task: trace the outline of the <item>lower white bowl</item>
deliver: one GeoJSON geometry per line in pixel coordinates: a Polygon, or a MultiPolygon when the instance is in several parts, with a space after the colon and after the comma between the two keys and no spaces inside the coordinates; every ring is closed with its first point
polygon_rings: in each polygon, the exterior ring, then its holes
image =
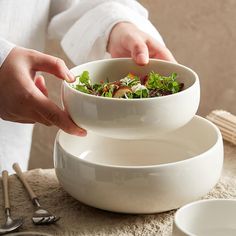
{"type": "Polygon", "coordinates": [[[101,209],[118,212],[129,213],[150,213],[161,212],[177,208],[194,200],[198,199],[210,191],[217,182],[221,174],[223,162],[223,149],[222,138],[219,129],[213,124],[207,120],[196,115],[188,124],[170,134],[167,134],[158,139],[148,140],[122,140],[103,137],[90,133],[85,137],[77,137],[69,135],[59,130],[55,141],[54,154],[54,163],[57,176],[59,181],[65,190],[75,198],[84,203],[101,209]]]}
{"type": "Polygon", "coordinates": [[[176,212],[174,221],[173,230],[173,236],[236,236],[236,200],[216,199],[210,200],[204,200],[191,203],[181,208],[176,212]]]}

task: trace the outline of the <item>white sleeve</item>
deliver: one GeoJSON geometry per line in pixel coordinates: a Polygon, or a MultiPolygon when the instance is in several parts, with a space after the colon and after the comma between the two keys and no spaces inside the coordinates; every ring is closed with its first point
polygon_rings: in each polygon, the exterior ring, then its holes
{"type": "Polygon", "coordinates": [[[67,10],[53,17],[49,25],[49,37],[52,38],[61,40],[61,45],[64,51],[74,64],[79,64],[94,59],[100,59],[106,57],[106,48],[109,35],[113,26],[119,22],[125,21],[133,23],[141,30],[149,34],[163,44],[164,44],[162,37],[148,19],[148,13],[146,9],[135,0],[95,0],[91,1],[85,0],[81,0],[67,10]]]}
{"type": "Polygon", "coordinates": [[[0,37],[0,68],[1,66],[5,60],[12,49],[13,47],[14,49],[15,45],[4,39],[0,37]]]}

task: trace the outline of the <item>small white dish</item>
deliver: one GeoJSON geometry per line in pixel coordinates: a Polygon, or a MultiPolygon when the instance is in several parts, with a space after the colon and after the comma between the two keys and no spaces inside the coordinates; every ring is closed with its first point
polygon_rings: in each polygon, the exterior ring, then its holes
{"type": "Polygon", "coordinates": [[[203,200],[195,202],[189,204],[184,206],[177,211],[175,215],[173,227],[173,236],[236,236],[236,200],[218,199],[212,199],[210,200],[203,200]]]}
{"type": "Polygon", "coordinates": [[[223,163],[223,147],[222,138],[219,129],[209,121],[196,115],[187,125],[169,134],[165,134],[161,138],[152,140],[134,140],[114,139],[96,135],[92,133],[88,133],[87,137],[78,137],[67,134],[62,131],[58,132],[55,142],[54,151],[54,163],[56,174],[60,183],[67,192],[75,198],[84,203],[91,206],[102,209],[116,212],[131,213],[152,213],[161,212],[177,208],[185,204],[198,199],[208,193],[214,186],[220,177],[223,163]]]}
{"type": "Polygon", "coordinates": [[[200,89],[198,76],[193,70],[182,65],[160,60],[150,59],[149,65],[143,66],[139,66],[134,63],[132,59],[126,58],[119,58],[117,59],[108,59],[91,62],[77,66],[71,70],[76,75],[81,75],[84,70],[89,71],[92,82],[99,82],[108,78],[111,82],[125,77],[130,72],[143,76],[152,71],[168,76],[175,71],[178,75],[178,80],[184,83],[184,90],[180,92],[171,95],[160,97],[141,99],[129,99],[109,98],[96,96],[80,92],[71,87],[65,80],[62,85],[62,99],[64,107],[68,112],[75,123],[80,126],[99,135],[115,138],[126,139],[138,139],[155,137],[163,133],[172,131],[184,125],[190,121],[196,113],[199,104],[200,96],[200,89]]]}

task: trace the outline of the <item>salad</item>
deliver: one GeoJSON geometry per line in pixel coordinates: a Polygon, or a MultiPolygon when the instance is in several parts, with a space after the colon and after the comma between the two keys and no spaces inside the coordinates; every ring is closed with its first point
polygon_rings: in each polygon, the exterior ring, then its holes
{"type": "Polygon", "coordinates": [[[100,81],[100,83],[92,83],[88,71],[84,71],[82,74],[76,77],[76,82],[70,86],[81,92],[97,96],[112,98],[135,99],[156,97],[168,95],[173,94],[179,92],[183,90],[184,84],[177,81],[177,74],[173,73],[169,76],[163,76],[153,71],[142,77],[134,74],[130,73],[125,77],[119,80],[113,82],[109,82],[109,80],[104,81],[100,81]]]}

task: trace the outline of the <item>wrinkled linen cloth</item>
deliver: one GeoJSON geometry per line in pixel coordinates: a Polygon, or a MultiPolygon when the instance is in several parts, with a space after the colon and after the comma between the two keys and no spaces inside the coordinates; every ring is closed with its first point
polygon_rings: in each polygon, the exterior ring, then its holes
{"type": "MultiPolygon", "coordinates": [[[[114,235],[157,236],[171,236],[172,224],[175,210],[158,214],[142,215],[118,214],[97,209],[84,205],[67,194],[58,183],[55,173],[53,169],[37,169],[25,172],[25,176],[35,192],[39,197],[42,206],[61,217],[60,221],[56,225],[40,226],[34,226],[31,221],[32,214],[34,209],[25,190],[20,182],[15,175],[9,177],[10,200],[12,207],[12,217],[24,216],[25,222],[20,232],[27,232],[31,231],[45,233],[49,235],[71,236],[84,235],[114,235]]],[[[236,147],[229,143],[224,143],[225,155],[224,166],[221,178],[217,185],[204,198],[219,198],[236,199],[236,147]]],[[[4,223],[4,211],[0,210],[0,224],[4,223]]],[[[0,208],[3,209],[2,192],[2,187],[0,187],[0,208]]]]}

